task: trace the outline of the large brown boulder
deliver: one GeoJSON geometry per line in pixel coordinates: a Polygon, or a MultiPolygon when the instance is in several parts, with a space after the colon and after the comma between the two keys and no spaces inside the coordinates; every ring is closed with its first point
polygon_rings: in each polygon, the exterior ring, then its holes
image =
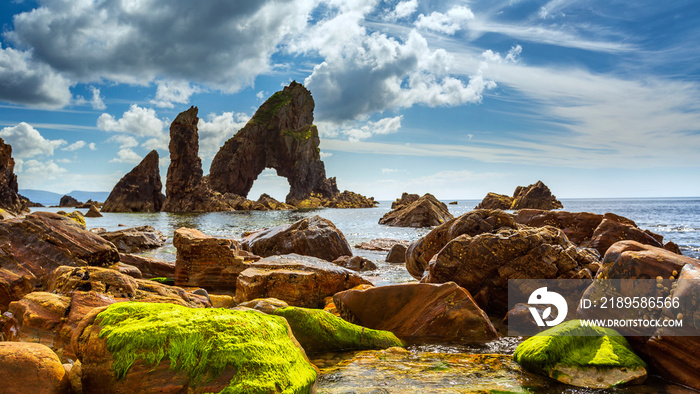
{"type": "Polygon", "coordinates": [[[571,242],[581,247],[589,247],[594,232],[603,220],[603,215],[586,212],[553,211],[538,209],[520,209],[515,216],[515,222],[521,224],[531,227],[542,227],[548,225],[562,229],[571,242]]]}
{"type": "Polygon", "coordinates": [[[352,256],[352,251],[343,233],[330,221],[316,215],[298,221],[292,224],[282,225],[250,234],[241,241],[242,248],[252,253],[263,257],[293,253],[320,258],[331,262],[341,256],[352,256]]]}
{"type": "Polygon", "coordinates": [[[112,190],[109,196],[102,207],[102,211],[107,212],[159,212],[165,200],[165,197],[162,192],[162,186],[159,165],[159,156],[156,150],[152,150],[141,162],[128,173],[122,177],[112,190]]]}
{"type": "Polygon", "coordinates": [[[0,382],[2,382],[3,392],[8,393],[28,393],[67,394],[71,391],[68,375],[58,357],[51,349],[44,345],[36,343],[14,342],[0,342],[0,382]]]}
{"type": "Polygon", "coordinates": [[[17,177],[14,173],[14,167],[15,163],[12,157],[12,147],[0,138],[0,209],[6,210],[13,215],[17,215],[27,210],[26,204],[18,193],[18,188],[17,177]]]}
{"type": "Polygon", "coordinates": [[[45,289],[47,276],[58,266],[109,266],[119,261],[119,253],[113,244],[86,230],[72,219],[52,213],[44,212],[37,212],[20,219],[13,219],[0,222],[0,248],[3,252],[0,256],[0,310],[6,310],[10,301],[17,300],[34,289],[45,289]]]}
{"type": "Polygon", "coordinates": [[[81,202],[69,195],[66,195],[62,196],[59,202],[59,207],[76,207],[83,204],[81,202]]]}
{"type": "Polygon", "coordinates": [[[354,272],[338,266],[327,261],[312,257],[293,254],[278,256],[271,256],[250,264],[250,267],[239,274],[236,286],[236,302],[242,302],[260,298],[275,298],[285,301],[290,305],[321,309],[324,305],[324,299],[338,292],[349,289],[362,284],[372,284],[354,272]]]}
{"type": "Polygon", "coordinates": [[[463,287],[471,294],[482,309],[489,313],[505,314],[508,309],[508,279],[591,279],[591,273],[587,266],[598,261],[597,256],[586,249],[578,248],[569,241],[561,230],[548,226],[543,228],[503,229],[495,233],[484,233],[474,236],[465,234],[451,240],[435,257],[430,263],[428,275],[424,280],[429,283],[440,283],[452,281],[463,287]]]}
{"type": "Polygon", "coordinates": [[[9,307],[8,311],[13,314],[19,325],[19,330],[16,337],[18,341],[40,343],[49,347],[56,351],[70,345],[70,335],[63,340],[57,338],[57,334],[63,324],[71,304],[71,298],[67,296],[45,292],[32,292],[23,297],[21,300],[12,302],[9,307]]]}
{"type": "Polygon", "coordinates": [[[220,148],[211,165],[209,179],[212,189],[222,194],[229,193],[246,197],[258,175],[266,168],[274,168],[278,175],[289,179],[290,191],[286,199],[286,203],[295,205],[313,195],[322,199],[334,199],[339,193],[334,180],[326,179],[324,163],[320,160],[318,131],[313,122],[314,101],[310,93],[303,85],[293,82],[289,86],[273,94],[256,112],[249,122],[220,148]]]}
{"type": "Polygon", "coordinates": [[[423,283],[402,284],[370,288],[365,290],[347,290],[334,295],[333,300],[341,316],[347,321],[369,328],[390,331],[400,338],[410,342],[477,342],[497,338],[498,334],[487,316],[476,304],[468,292],[451,282],[439,285],[423,283]]]}
{"type": "Polygon", "coordinates": [[[509,196],[495,193],[489,192],[479,204],[474,209],[491,209],[508,210],[512,208],[513,198],[509,196]]]}
{"type": "Polygon", "coordinates": [[[654,279],[660,276],[665,279],[678,274],[686,264],[696,265],[700,263],[695,259],[677,254],[659,247],[644,244],[631,240],[625,240],[613,244],[607,251],[603,259],[602,265],[596,277],[603,279],[654,279]]]}
{"type": "Polygon", "coordinates": [[[332,199],[331,200],[323,201],[323,207],[332,208],[371,208],[379,204],[379,202],[375,201],[373,197],[367,197],[351,191],[345,190],[332,199]]]}
{"type": "Polygon", "coordinates": [[[164,245],[166,241],[166,236],[162,233],[151,226],[146,225],[138,227],[106,232],[100,232],[96,234],[115,245],[120,253],[135,253],[160,247],[164,245]]]}
{"type": "Polygon", "coordinates": [[[148,279],[158,277],[163,277],[174,278],[175,274],[175,264],[176,263],[149,257],[136,255],[125,253],[120,253],[120,262],[137,268],[141,273],[143,278],[148,279]]]}
{"type": "Polygon", "coordinates": [[[396,199],[393,203],[392,201],[391,209],[394,210],[406,205],[408,205],[418,200],[421,197],[417,194],[412,194],[405,192],[403,192],[400,198],[396,199]]]}
{"type": "Polygon", "coordinates": [[[653,233],[639,229],[634,223],[631,224],[622,222],[612,219],[604,218],[595,230],[590,241],[590,246],[600,252],[601,256],[605,255],[609,248],[617,242],[624,240],[629,240],[636,241],[640,243],[656,247],[663,247],[663,243],[656,238],[653,233]]]}
{"type": "Polygon", "coordinates": [[[543,209],[547,210],[564,208],[559,200],[554,196],[546,185],[539,180],[537,183],[526,186],[528,187],[518,186],[515,190],[513,196],[513,202],[510,209],[517,210],[526,208],[543,209]]]}
{"type": "Polygon", "coordinates": [[[410,244],[406,253],[406,267],[409,273],[416,279],[421,279],[428,267],[430,260],[450,241],[458,236],[465,234],[472,236],[487,232],[494,232],[502,227],[517,228],[512,216],[500,210],[476,210],[464,214],[433,229],[425,236],[410,244]]]}
{"type": "Polygon", "coordinates": [[[173,243],[177,250],[177,256],[175,266],[175,283],[179,286],[194,286],[212,289],[235,289],[237,276],[248,267],[251,262],[255,261],[260,258],[242,250],[238,242],[231,239],[216,238],[205,234],[195,229],[181,228],[175,231],[173,243]]]}
{"type": "Polygon", "coordinates": [[[406,203],[401,205],[397,208],[385,214],[379,221],[380,224],[398,227],[428,227],[440,225],[454,218],[445,204],[439,201],[432,195],[428,193],[418,199],[410,203],[406,203]]]}

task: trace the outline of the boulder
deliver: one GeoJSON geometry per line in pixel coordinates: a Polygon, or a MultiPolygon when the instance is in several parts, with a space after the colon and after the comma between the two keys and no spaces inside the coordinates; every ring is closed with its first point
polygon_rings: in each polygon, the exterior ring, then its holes
{"type": "Polygon", "coordinates": [[[686,264],[695,265],[700,265],[700,261],[668,251],[662,248],[643,244],[635,241],[625,240],[613,244],[607,251],[603,259],[602,266],[596,277],[603,279],[654,279],[660,276],[665,279],[678,274],[686,264]]]}
{"type": "Polygon", "coordinates": [[[621,385],[642,384],[647,377],[646,363],[633,352],[625,338],[613,330],[598,327],[582,326],[580,320],[573,320],[558,325],[524,341],[516,348],[513,359],[527,371],[550,377],[561,382],[574,386],[599,389],[617,387],[621,385]]]}
{"type": "Polygon", "coordinates": [[[334,178],[326,179],[325,167],[320,157],[318,130],[313,122],[314,101],[310,93],[303,85],[293,82],[289,86],[273,94],[256,112],[250,121],[220,148],[219,152],[214,157],[210,168],[209,183],[212,189],[222,195],[228,193],[246,197],[251,189],[256,178],[266,168],[274,168],[278,175],[287,178],[290,185],[290,191],[286,198],[286,203],[301,207],[303,201],[312,197],[318,198],[321,204],[324,200],[333,200],[339,193],[334,178]]]}
{"type": "Polygon", "coordinates": [[[67,394],[71,392],[68,375],[57,355],[46,346],[38,343],[14,342],[0,342],[0,381],[3,387],[3,391],[7,393],[32,393],[67,394]]]}
{"type": "Polygon", "coordinates": [[[180,228],[174,234],[173,244],[177,250],[177,256],[175,266],[175,284],[179,286],[186,286],[201,287],[209,289],[235,289],[238,276],[241,272],[249,267],[251,263],[259,259],[259,257],[242,250],[238,242],[234,240],[217,238],[204,234],[196,229],[180,228]]]}
{"type": "Polygon", "coordinates": [[[663,243],[655,238],[650,232],[641,230],[632,222],[631,224],[604,218],[595,230],[591,238],[590,247],[595,248],[603,256],[612,245],[619,241],[626,240],[636,241],[640,243],[657,247],[663,247],[663,243]]]}
{"type": "Polygon", "coordinates": [[[119,261],[119,254],[113,244],[90,232],[85,230],[76,222],[60,215],[46,212],[36,212],[21,218],[8,220],[0,222],[0,249],[4,250],[0,257],[0,310],[5,311],[10,301],[21,299],[24,295],[34,290],[46,289],[48,275],[56,268],[62,265],[71,266],[109,266],[119,261]]]}
{"type": "Polygon", "coordinates": [[[503,227],[518,228],[512,216],[500,210],[476,210],[464,214],[433,229],[425,236],[410,244],[406,253],[406,267],[409,273],[416,279],[421,279],[428,267],[430,260],[451,240],[463,234],[473,236],[488,232],[494,232],[503,227]]]}
{"type": "Polygon", "coordinates": [[[143,278],[148,279],[158,277],[167,277],[174,278],[175,274],[175,263],[148,257],[130,254],[120,253],[120,262],[135,267],[140,271],[143,278]]]}
{"type": "Polygon", "coordinates": [[[77,207],[77,206],[82,204],[81,202],[69,195],[65,195],[60,198],[59,205],[59,207],[77,207]]]}
{"type": "Polygon", "coordinates": [[[515,190],[513,196],[513,202],[510,209],[516,210],[528,208],[549,210],[554,209],[560,209],[564,207],[558,199],[554,196],[546,185],[539,180],[537,183],[526,186],[528,187],[518,186],[515,190]]]}
{"type": "Polygon", "coordinates": [[[393,203],[392,201],[391,209],[394,210],[406,205],[409,205],[417,200],[421,197],[417,194],[410,194],[406,192],[403,192],[400,198],[396,199],[393,203]]]}
{"type": "Polygon", "coordinates": [[[380,224],[398,227],[427,227],[440,225],[454,218],[445,204],[439,201],[429,193],[409,204],[402,205],[398,208],[385,214],[379,221],[380,224]]]}
{"type": "Polygon", "coordinates": [[[407,246],[403,244],[395,244],[391,249],[387,255],[385,261],[390,263],[401,264],[405,263],[406,257],[407,246]]]}
{"type": "Polygon", "coordinates": [[[312,217],[305,218],[294,223],[275,227],[250,234],[241,241],[242,249],[263,257],[293,253],[321,258],[331,262],[341,256],[353,256],[349,245],[342,232],[330,221],[317,215],[312,217]]]}
{"type": "Polygon", "coordinates": [[[375,201],[373,197],[366,197],[357,193],[345,190],[332,199],[323,202],[323,207],[332,208],[372,208],[379,204],[379,202],[375,201]]]}
{"type": "Polygon", "coordinates": [[[14,167],[15,163],[12,157],[12,147],[0,138],[0,210],[4,210],[8,212],[12,215],[18,215],[27,211],[29,200],[22,198],[18,193],[18,188],[17,177],[14,173],[14,167]]]}
{"type": "Polygon", "coordinates": [[[105,201],[102,210],[105,212],[160,212],[166,197],[162,193],[162,187],[159,164],[159,156],[157,150],[153,150],[147,154],[141,162],[128,173],[122,177],[112,190],[109,196],[105,201]]]}
{"type": "Polygon", "coordinates": [[[138,227],[98,233],[99,236],[115,245],[120,253],[136,253],[160,247],[164,245],[167,239],[164,234],[150,226],[147,225],[138,227]]]}
{"type": "Polygon", "coordinates": [[[64,211],[57,211],[56,213],[71,219],[80,225],[82,229],[86,229],[86,221],[85,223],[84,215],[79,211],[75,211],[68,213],[64,211]]]}
{"type": "Polygon", "coordinates": [[[255,299],[239,303],[237,307],[245,308],[249,308],[257,310],[267,314],[272,314],[277,309],[289,307],[287,303],[281,300],[274,298],[264,298],[260,299],[255,299]]]}
{"type": "Polygon", "coordinates": [[[273,198],[267,194],[263,193],[256,202],[258,204],[261,206],[259,210],[290,210],[297,209],[293,205],[282,203],[273,198]]]}
{"type": "Polygon", "coordinates": [[[498,334],[487,316],[476,304],[468,292],[454,283],[450,282],[440,285],[421,283],[402,284],[376,287],[363,290],[349,290],[338,293],[333,296],[334,303],[343,318],[349,322],[373,329],[390,331],[400,338],[409,342],[459,342],[463,343],[478,342],[497,338],[498,334]]]}
{"type": "Polygon", "coordinates": [[[359,256],[341,256],[333,261],[333,264],[355,271],[369,271],[377,269],[377,265],[369,259],[359,256]]]}
{"type": "Polygon", "coordinates": [[[193,309],[170,304],[118,303],[105,308],[95,309],[87,315],[73,337],[72,342],[82,366],[82,385],[84,392],[277,392],[308,392],[313,391],[317,373],[294,338],[286,321],[282,317],[266,315],[257,311],[241,311],[222,309],[193,309]]]}
{"type": "Polygon", "coordinates": [[[285,318],[289,324],[295,337],[308,354],[373,349],[384,349],[397,346],[402,348],[403,344],[392,332],[370,329],[350,323],[323,310],[294,307],[274,309],[271,314],[285,318]]]}
{"type": "Polygon", "coordinates": [[[70,297],[46,292],[32,292],[23,297],[20,301],[14,301],[9,306],[9,311],[18,322],[19,330],[16,336],[16,339],[23,342],[29,342],[40,343],[49,347],[54,350],[60,349],[70,345],[70,335],[67,342],[56,337],[58,332],[64,323],[64,319],[68,314],[71,303],[70,297]]]}
{"type": "Polygon", "coordinates": [[[83,216],[93,218],[99,217],[103,217],[96,205],[90,205],[90,206],[87,213],[83,216]]]}
{"type": "Polygon", "coordinates": [[[284,301],[293,306],[320,308],[324,307],[324,299],[340,291],[349,289],[361,284],[372,284],[354,272],[317,258],[292,254],[279,256],[271,256],[250,264],[249,268],[240,273],[236,285],[236,301],[239,303],[259,298],[276,298],[284,301]]]}
{"type": "Polygon", "coordinates": [[[368,241],[359,243],[355,245],[355,248],[368,250],[375,251],[382,251],[387,252],[391,250],[395,245],[400,244],[406,247],[409,245],[409,241],[387,238],[378,238],[368,241]]]}
{"type": "Polygon", "coordinates": [[[512,208],[513,198],[507,195],[500,194],[489,192],[479,204],[474,209],[489,209],[508,210],[512,208]]]}
{"type": "Polygon", "coordinates": [[[451,240],[430,262],[428,274],[424,280],[429,283],[441,283],[452,281],[465,288],[474,298],[481,308],[487,312],[505,315],[508,310],[508,279],[591,279],[591,272],[585,267],[598,260],[597,255],[585,249],[578,248],[569,241],[561,230],[547,226],[542,228],[502,229],[495,233],[484,233],[474,236],[463,234],[451,240]]]}

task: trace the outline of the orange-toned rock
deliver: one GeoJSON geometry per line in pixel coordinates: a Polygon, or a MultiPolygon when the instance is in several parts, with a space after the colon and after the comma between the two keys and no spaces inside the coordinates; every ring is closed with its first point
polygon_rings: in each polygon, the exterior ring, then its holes
{"type": "Polygon", "coordinates": [[[432,194],[427,193],[411,203],[405,202],[400,203],[397,208],[387,213],[379,220],[379,224],[398,227],[417,227],[415,228],[435,226],[442,224],[454,218],[445,204],[437,200],[432,194]]]}
{"type": "Polygon", "coordinates": [[[311,256],[330,261],[334,260],[341,256],[352,256],[352,251],[343,233],[330,221],[317,215],[312,217],[305,218],[289,225],[282,225],[248,235],[242,240],[241,245],[243,249],[263,257],[293,253],[307,256],[311,256]]]}
{"type": "Polygon", "coordinates": [[[489,209],[510,210],[513,202],[513,198],[507,195],[500,194],[489,192],[479,204],[474,209],[489,209]]]}
{"type": "Polygon", "coordinates": [[[502,227],[517,228],[512,216],[500,210],[476,210],[464,214],[433,229],[425,236],[409,245],[406,255],[406,267],[409,273],[416,279],[421,279],[428,267],[430,260],[450,241],[458,236],[465,234],[472,236],[488,232],[494,232],[502,227]]]}
{"type": "Polygon", "coordinates": [[[618,221],[612,219],[604,218],[594,232],[591,239],[590,246],[600,252],[601,256],[604,256],[610,247],[617,242],[625,240],[630,240],[655,247],[663,247],[662,241],[663,237],[640,229],[632,222],[632,224],[618,221]],[[661,237],[661,240],[656,239],[661,237]]]}
{"type": "Polygon", "coordinates": [[[429,283],[440,283],[452,281],[465,288],[474,298],[480,307],[488,313],[494,313],[505,315],[508,310],[508,279],[591,279],[591,272],[587,269],[588,265],[599,260],[595,254],[586,249],[578,248],[569,241],[561,230],[550,226],[540,228],[502,229],[495,233],[484,233],[472,237],[466,234],[453,239],[442,249],[430,263],[428,275],[424,280],[429,283]]]}
{"type": "Polygon", "coordinates": [[[124,253],[120,253],[120,262],[138,268],[142,275],[142,277],[146,279],[158,277],[168,277],[173,278],[175,275],[175,263],[148,257],[124,253]]]}
{"type": "Polygon", "coordinates": [[[516,210],[525,208],[544,209],[559,209],[564,207],[558,199],[552,194],[550,190],[542,181],[539,181],[534,184],[528,185],[527,187],[519,186],[515,189],[513,196],[513,202],[510,209],[516,210]]]}
{"type": "Polygon", "coordinates": [[[0,342],[0,380],[3,392],[8,393],[30,393],[65,394],[70,393],[70,385],[67,374],[57,355],[46,346],[38,343],[16,342],[0,342]]]}
{"type": "Polygon", "coordinates": [[[23,297],[20,301],[11,302],[9,310],[17,320],[20,326],[17,338],[19,341],[40,343],[49,347],[55,350],[69,345],[70,336],[67,343],[63,343],[60,339],[56,341],[56,336],[60,328],[63,324],[72,300],[68,297],[45,292],[32,292],[23,297]]]}
{"type": "Polygon", "coordinates": [[[334,294],[333,301],[341,316],[347,321],[369,328],[390,331],[400,338],[409,342],[477,342],[497,338],[498,334],[487,316],[476,304],[468,292],[451,281],[440,285],[421,283],[402,284],[376,287],[363,290],[348,290],[334,294]]]}
{"type": "Polygon", "coordinates": [[[658,275],[667,280],[676,270],[676,276],[686,264],[696,265],[700,264],[698,260],[677,254],[662,248],[643,244],[635,241],[625,240],[613,244],[607,251],[603,259],[603,264],[597,275],[597,278],[614,279],[655,279],[658,275]]]}
{"type": "Polygon", "coordinates": [[[333,261],[333,264],[355,271],[369,271],[377,269],[377,265],[372,261],[366,258],[359,256],[341,256],[333,261]]]}
{"type": "Polygon", "coordinates": [[[325,298],[338,292],[349,289],[361,284],[372,284],[354,272],[317,258],[292,254],[279,256],[271,256],[254,263],[239,275],[236,287],[236,301],[239,303],[259,298],[276,298],[286,302],[290,305],[314,308],[323,308],[325,298]]]}
{"type": "Polygon", "coordinates": [[[250,263],[259,259],[259,257],[242,250],[236,240],[217,238],[205,234],[195,229],[181,228],[175,231],[173,243],[177,250],[177,257],[175,267],[175,284],[179,286],[186,286],[201,287],[211,289],[235,289],[237,277],[244,270],[249,267],[250,263]]]}
{"type": "Polygon", "coordinates": [[[556,227],[564,231],[569,240],[580,247],[589,247],[591,238],[595,230],[603,219],[603,215],[586,212],[553,211],[537,209],[520,209],[515,216],[515,222],[521,224],[531,227],[542,227],[547,225],[556,227]]]}

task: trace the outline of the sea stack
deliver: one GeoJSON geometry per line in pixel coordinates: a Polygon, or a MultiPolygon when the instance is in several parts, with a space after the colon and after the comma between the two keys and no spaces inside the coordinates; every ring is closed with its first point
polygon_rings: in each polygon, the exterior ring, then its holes
{"type": "Polygon", "coordinates": [[[12,147],[0,138],[0,208],[14,215],[20,214],[22,212],[27,210],[18,194],[18,188],[17,177],[14,173],[14,167],[15,163],[12,157],[12,147]]]}
{"type": "Polygon", "coordinates": [[[161,210],[165,197],[162,192],[162,185],[159,167],[159,156],[156,150],[152,150],[143,160],[120,180],[113,189],[102,207],[102,212],[158,212],[161,210]]]}

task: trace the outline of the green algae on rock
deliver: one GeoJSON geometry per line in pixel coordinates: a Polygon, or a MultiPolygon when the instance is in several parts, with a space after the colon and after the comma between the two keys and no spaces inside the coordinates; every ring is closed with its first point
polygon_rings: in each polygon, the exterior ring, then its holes
{"type": "Polygon", "coordinates": [[[132,365],[139,359],[154,370],[161,361],[170,360],[170,369],[189,378],[188,386],[195,386],[215,379],[225,370],[234,371],[234,375],[221,392],[249,393],[268,392],[310,392],[316,378],[316,370],[307,360],[302,350],[295,344],[284,319],[254,311],[238,311],[223,309],[194,309],[171,304],[120,303],[112,305],[97,315],[96,321],[102,327],[98,336],[106,341],[107,347],[113,358],[112,370],[118,380],[127,376],[132,365]]]}
{"type": "Polygon", "coordinates": [[[526,370],[531,372],[545,375],[564,383],[580,387],[605,388],[626,384],[640,384],[646,379],[646,363],[633,352],[625,338],[612,329],[581,325],[581,320],[572,320],[545,331],[526,340],[517,347],[514,354],[514,360],[526,370]]]}
{"type": "Polygon", "coordinates": [[[401,340],[396,337],[392,332],[370,329],[350,323],[323,310],[294,307],[288,307],[274,310],[272,314],[284,317],[288,322],[296,338],[307,353],[314,353],[352,350],[383,349],[391,347],[400,347],[404,346],[401,340]]]}
{"type": "Polygon", "coordinates": [[[80,224],[83,229],[86,229],[86,223],[84,217],[82,213],[78,211],[74,211],[70,213],[66,213],[65,211],[59,211],[56,213],[66,217],[67,217],[73,220],[79,224],[80,224]]]}

